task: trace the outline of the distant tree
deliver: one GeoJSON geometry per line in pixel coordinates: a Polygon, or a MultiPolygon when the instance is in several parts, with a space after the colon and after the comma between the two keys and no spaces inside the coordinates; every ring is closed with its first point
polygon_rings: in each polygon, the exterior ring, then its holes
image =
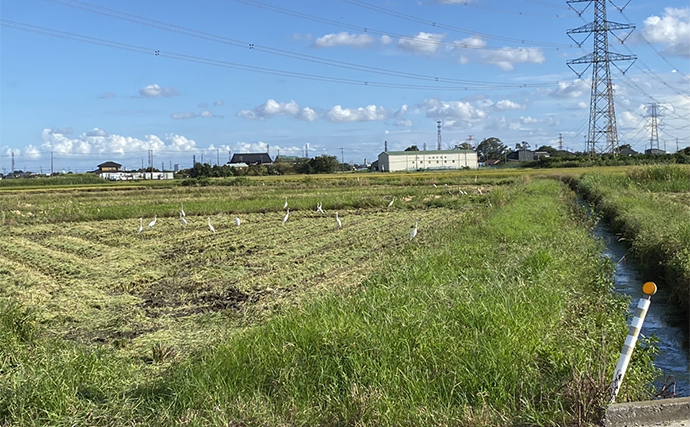
{"type": "Polygon", "coordinates": [[[413,145],[409,147],[404,150],[405,151],[420,151],[418,147],[415,145],[413,145]]]}
{"type": "Polygon", "coordinates": [[[628,149],[632,150],[631,144],[623,144],[619,146],[619,150],[628,149]]]}
{"type": "Polygon", "coordinates": [[[477,147],[477,152],[479,156],[480,160],[484,161],[489,160],[496,160],[503,159],[505,155],[511,151],[508,147],[504,145],[500,139],[495,137],[483,139],[477,147]]]}
{"type": "Polygon", "coordinates": [[[471,150],[474,148],[467,142],[463,142],[459,144],[458,144],[453,147],[453,149],[458,150],[471,150]]]}
{"type": "Polygon", "coordinates": [[[339,166],[339,162],[336,156],[320,155],[311,160],[312,167],[315,173],[334,173],[339,166]]]}
{"type": "Polygon", "coordinates": [[[547,152],[552,156],[554,156],[558,154],[558,150],[553,147],[546,145],[542,145],[535,151],[540,151],[547,152]]]}
{"type": "Polygon", "coordinates": [[[518,150],[527,150],[530,146],[530,144],[528,142],[524,141],[521,142],[523,143],[516,143],[515,147],[517,151],[518,150]]]}

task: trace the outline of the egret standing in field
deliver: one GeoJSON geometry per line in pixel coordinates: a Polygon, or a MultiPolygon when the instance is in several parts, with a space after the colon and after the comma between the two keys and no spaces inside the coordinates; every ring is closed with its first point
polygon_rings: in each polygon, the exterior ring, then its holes
{"type": "Polygon", "coordinates": [[[339,229],[343,228],[342,227],[341,221],[338,216],[338,212],[336,212],[335,216],[337,224],[339,229]]]}
{"type": "Polygon", "coordinates": [[[447,184],[443,184],[445,185],[445,191],[448,193],[446,194],[452,195],[452,194],[447,184]]]}
{"type": "Polygon", "coordinates": [[[288,208],[288,204],[287,197],[285,197],[285,201],[283,209],[287,209],[288,208]]]}
{"type": "Polygon", "coordinates": [[[208,219],[208,225],[210,230],[214,233],[216,232],[214,227],[212,226],[211,221],[209,216],[208,219]]]}
{"type": "Polygon", "coordinates": [[[180,215],[182,217],[186,217],[186,214],[183,208],[183,204],[181,204],[181,208],[180,215]]]}
{"type": "Polygon", "coordinates": [[[183,223],[181,224],[187,225],[188,223],[186,219],[184,217],[183,212],[180,212],[180,217],[179,217],[181,222],[183,223]]]}
{"type": "Polygon", "coordinates": [[[410,241],[414,239],[414,238],[417,234],[418,228],[418,220],[416,220],[415,223],[415,225],[412,231],[411,232],[410,237],[410,241]]]}
{"type": "Polygon", "coordinates": [[[290,212],[288,207],[287,212],[285,216],[282,221],[283,225],[284,224],[287,222],[289,215],[290,212]]]}
{"type": "Polygon", "coordinates": [[[158,216],[154,215],[154,219],[149,223],[147,227],[149,228],[153,227],[156,223],[157,219],[157,217],[158,216]]]}
{"type": "Polygon", "coordinates": [[[325,214],[325,213],[322,208],[322,203],[318,203],[320,204],[317,204],[317,212],[321,212],[319,213],[325,214]]]}
{"type": "Polygon", "coordinates": [[[235,217],[235,222],[236,226],[240,226],[241,222],[240,218],[239,217],[235,217]]]}
{"type": "Polygon", "coordinates": [[[388,207],[391,208],[389,207],[393,206],[395,200],[395,196],[393,196],[392,200],[389,202],[388,207]]]}
{"type": "Polygon", "coordinates": [[[140,224],[137,231],[137,234],[140,234],[142,232],[143,228],[143,218],[144,217],[140,218],[140,224]]]}

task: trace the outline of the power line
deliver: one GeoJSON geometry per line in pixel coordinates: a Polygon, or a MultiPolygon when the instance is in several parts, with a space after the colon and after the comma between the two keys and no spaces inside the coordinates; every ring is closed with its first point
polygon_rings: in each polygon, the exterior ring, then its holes
{"type": "Polygon", "coordinates": [[[480,84],[495,85],[499,87],[517,87],[513,85],[508,85],[498,82],[484,82],[411,73],[336,60],[281,49],[206,32],[153,19],[113,9],[95,5],[77,0],[43,0],[56,4],[112,18],[126,21],[166,31],[184,35],[251,50],[334,67],[350,69],[384,75],[428,81],[463,84],[480,84]]]}
{"type": "Polygon", "coordinates": [[[60,38],[119,49],[149,55],[153,55],[171,59],[201,64],[281,76],[305,79],[309,80],[352,85],[415,90],[438,90],[459,91],[504,89],[510,87],[518,88],[531,87],[527,84],[498,86],[487,81],[484,86],[480,85],[472,86],[447,86],[419,85],[362,80],[335,77],[254,66],[178,53],[124,43],[73,33],[33,25],[4,19],[0,19],[0,25],[9,28],[60,38]]]}
{"type": "MultiPolygon", "coordinates": [[[[361,0],[341,0],[341,1],[391,16],[406,20],[423,24],[434,27],[469,35],[480,35],[485,38],[509,42],[554,48],[558,48],[573,47],[573,45],[558,43],[544,42],[493,35],[488,33],[483,33],[478,31],[470,30],[420,18],[415,16],[367,3],[361,0]]],[[[232,0],[237,1],[245,2],[245,0],[232,0]]]]}

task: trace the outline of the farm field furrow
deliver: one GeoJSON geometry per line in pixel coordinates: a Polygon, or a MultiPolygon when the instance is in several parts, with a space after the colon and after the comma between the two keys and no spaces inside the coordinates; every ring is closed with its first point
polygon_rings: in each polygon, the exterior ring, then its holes
{"type": "MultiPolygon", "coordinates": [[[[152,198],[152,191],[124,191],[107,198],[128,200],[111,203],[113,207],[144,203],[178,212],[182,203],[187,213],[187,226],[176,217],[158,216],[155,227],[147,227],[150,217],[144,218],[142,234],[137,234],[138,219],[123,219],[18,225],[2,232],[0,263],[10,269],[19,264],[26,267],[13,273],[17,278],[3,293],[18,296],[22,302],[36,306],[54,334],[91,345],[115,344],[128,354],[145,357],[153,342],[162,341],[181,350],[204,343],[231,332],[227,330],[211,335],[199,330],[198,322],[217,325],[232,318],[241,324],[258,321],[287,306],[300,303],[308,295],[341,290],[358,283],[380,265],[382,251],[395,251],[409,242],[409,234],[416,218],[419,222],[420,238],[429,227],[441,227],[462,217],[464,211],[441,208],[411,211],[401,200],[398,208],[339,210],[343,228],[336,228],[335,210],[327,209],[325,215],[310,210],[291,210],[289,219],[284,225],[282,205],[274,211],[238,214],[243,222],[239,227],[234,224],[234,213],[208,214],[216,232],[210,232],[207,217],[191,214],[197,207],[225,195],[213,188],[201,202],[198,191],[191,189],[187,201],[173,204],[166,201],[173,191],[161,189],[162,199],[152,198]]],[[[77,210],[87,211],[105,200],[106,195],[92,190],[74,199],[70,193],[59,194],[75,202],[59,201],[77,210]],[[78,206],[88,200],[92,205],[83,208],[78,206]]],[[[290,195],[290,204],[310,206],[322,194],[290,195]]],[[[274,188],[258,197],[267,205],[284,203],[274,188]]],[[[377,189],[364,187],[370,197],[386,202],[377,189]]],[[[339,189],[327,189],[324,199],[333,198],[339,189]]],[[[248,195],[248,190],[242,189],[231,196],[248,195]]],[[[404,194],[419,192],[414,188],[404,194]]]]}

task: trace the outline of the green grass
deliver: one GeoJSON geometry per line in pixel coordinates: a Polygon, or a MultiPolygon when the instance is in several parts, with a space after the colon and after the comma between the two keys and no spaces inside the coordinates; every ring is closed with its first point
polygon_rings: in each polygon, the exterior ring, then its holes
{"type": "MultiPolygon", "coordinates": [[[[558,182],[514,175],[508,187],[504,177],[468,177],[448,182],[456,194],[446,195],[442,179],[431,183],[424,174],[403,184],[324,179],[269,182],[236,187],[189,187],[84,192],[0,193],[3,213],[13,211],[0,236],[0,306],[0,425],[559,425],[596,423],[624,336],[627,302],[611,294],[611,265],[599,257],[601,249],[576,206],[573,193],[558,182]],[[159,214],[158,226],[137,235],[138,217],[145,211],[159,214]],[[319,200],[330,215],[338,208],[344,228],[336,231],[333,217],[321,217],[312,210],[319,200]],[[45,223],[34,218],[42,211],[64,212],[77,212],[45,223]],[[185,229],[176,218],[181,201],[191,222],[185,229]],[[291,220],[281,226],[285,195],[291,205],[291,220]],[[410,243],[408,235],[415,218],[420,219],[418,236],[410,243]],[[210,234],[204,218],[210,215],[218,233],[210,234]],[[245,221],[239,229],[232,224],[237,212],[245,221]],[[393,194],[398,199],[392,209],[385,208],[393,194]],[[457,187],[475,194],[458,196],[457,187]],[[120,215],[111,204],[127,211],[120,215]]],[[[650,349],[639,348],[625,380],[619,399],[643,399],[654,376],[649,360],[650,349]]]]}
{"type": "Polygon", "coordinates": [[[639,260],[649,278],[662,281],[661,285],[669,287],[676,299],[687,312],[689,306],[690,284],[690,225],[690,198],[687,193],[690,189],[690,166],[679,165],[633,168],[625,175],[614,176],[603,174],[586,174],[577,182],[577,186],[584,195],[594,202],[612,224],[630,243],[632,252],[639,260]]]}

